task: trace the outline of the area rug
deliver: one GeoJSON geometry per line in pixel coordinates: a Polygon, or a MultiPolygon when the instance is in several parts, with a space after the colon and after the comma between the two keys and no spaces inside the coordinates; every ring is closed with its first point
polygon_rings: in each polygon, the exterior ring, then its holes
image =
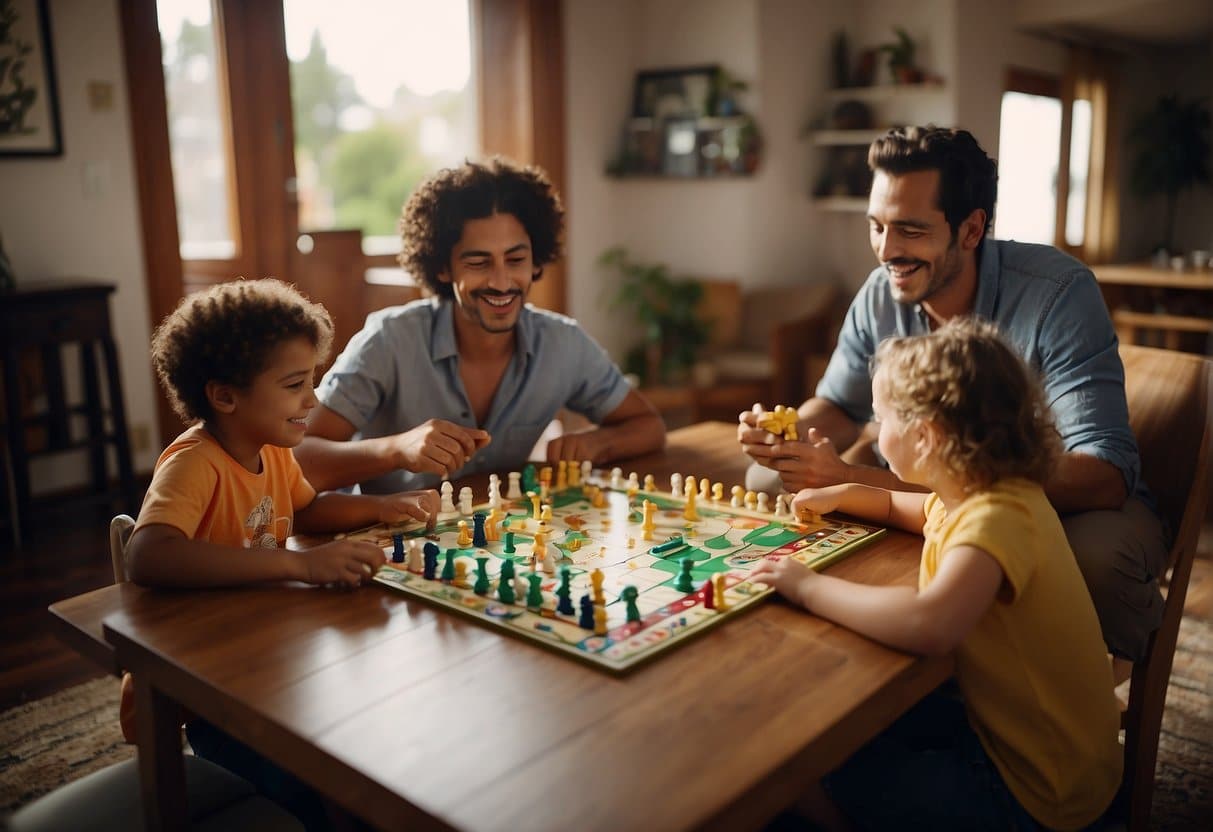
{"type": "MultiPolygon", "coordinates": [[[[17,808],[64,783],[134,755],[133,746],[123,744],[117,723],[118,681],[107,676],[0,713],[0,823],[17,808]]],[[[1213,621],[1185,614],[1180,630],[1160,739],[1152,827],[1163,832],[1209,832],[1213,827],[1213,621]]]]}

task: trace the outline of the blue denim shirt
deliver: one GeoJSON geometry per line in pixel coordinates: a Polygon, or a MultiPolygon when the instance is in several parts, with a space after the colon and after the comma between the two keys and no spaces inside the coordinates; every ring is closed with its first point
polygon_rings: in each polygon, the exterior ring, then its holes
{"type": "MultiPolygon", "coordinates": [[[[1085,453],[1115,465],[1123,475],[1128,493],[1148,498],[1140,476],[1140,461],[1135,438],[1129,426],[1123,367],[1118,351],[1118,342],[1094,274],[1078,260],[1050,246],[986,239],[982,246],[973,314],[997,324],[1006,339],[1040,375],[1066,451],[1085,453]]],[[[850,307],[835,350],[815,394],[837,405],[856,421],[868,421],[872,415],[869,363],[878,343],[886,337],[929,333],[928,316],[920,305],[899,305],[891,295],[887,270],[881,265],[869,275],[850,307]]]]}
{"type": "MultiPolygon", "coordinates": [[[[622,403],[631,388],[605,351],[571,318],[525,305],[516,326],[517,348],[496,391],[486,425],[477,425],[460,374],[453,320],[453,302],[434,297],[372,313],[323,378],[316,392],[320,402],[355,425],[355,439],[381,437],[409,430],[434,417],[488,432],[493,440],[450,478],[482,471],[505,471],[523,464],[544,429],[562,406],[579,413],[599,423],[622,403]]],[[[365,493],[385,493],[431,487],[440,480],[438,476],[399,470],[360,484],[365,493]]]]}

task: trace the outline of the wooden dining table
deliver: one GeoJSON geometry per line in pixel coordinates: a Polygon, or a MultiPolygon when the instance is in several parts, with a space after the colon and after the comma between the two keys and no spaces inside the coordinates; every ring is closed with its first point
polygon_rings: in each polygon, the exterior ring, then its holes
{"type": "MultiPolygon", "coordinates": [[[[951,657],[916,657],[892,650],[789,605],[776,597],[626,675],[611,675],[376,585],[346,591],[291,584],[218,590],[153,590],[126,583],[59,602],[50,607],[63,637],[108,668],[130,668],[136,681],[140,769],[148,829],[180,829],[185,813],[179,706],[219,726],[378,829],[619,830],[745,829],[759,827],[950,675],[951,657]]],[[[735,424],[704,423],[671,432],[664,452],[622,463],[624,470],[666,478],[675,472],[740,484],[747,461],[737,446],[735,424]]],[[[922,538],[891,529],[888,535],[830,568],[829,573],[868,584],[915,584],[922,538]]]]}

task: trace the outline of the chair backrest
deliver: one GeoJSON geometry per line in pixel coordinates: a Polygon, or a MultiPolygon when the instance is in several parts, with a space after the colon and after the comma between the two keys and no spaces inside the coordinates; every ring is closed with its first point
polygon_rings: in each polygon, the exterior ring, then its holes
{"type": "Polygon", "coordinates": [[[125,550],[134,527],[135,520],[127,514],[118,514],[111,520],[110,529],[110,548],[112,565],[115,583],[121,583],[127,581],[125,566],[125,550]]]}
{"type": "Polygon", "coordinates": [[[1174,536],[1168,560],[1171,570],[1161,627],[1152,635],[1145,658],[1134,665],[1125,720],[1125,765],[1121,796],[1127,801],[1129,830],[1148,828],[1159,733],[1178,632],[1192,564],[1207,504],[1210,431],[1209,397],[1213,389],[1213,363],[1203,356],[1122,344],[1120,353],[1125,365],[1129,418],[1139,445],[1143,477],[1157,501],[1159,510],[1174,536]]]}

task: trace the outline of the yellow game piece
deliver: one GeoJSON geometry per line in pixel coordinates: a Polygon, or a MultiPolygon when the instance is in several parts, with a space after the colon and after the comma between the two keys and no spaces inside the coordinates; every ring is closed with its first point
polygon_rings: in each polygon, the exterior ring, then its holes
{"type": "Polygon", "coordinates": [[[471,545],[473,539],[466,520],[458,521],[459,534],[456,542],[458,547],[465,548],[471,545]]]}
{"type": "Polygon", "coordinates": [[[532,517],[537,520],[541,519],[541,496],[538,492],[528,491],[527,496],[531,501],[533,510],[532,517]]]}
{"type": "Polygon", "coordinates": [[[566,460],[560,460],[558,463],[556,478],[556,486],[557,490],[564,490],[568,485],[568,464],[566,460]]]}
{"type": "Polygon", "coordinates": [[[652,501],[648,500],[643,500],[643,510],[644,518],[642,526],[642,539],[648,541],[653,540],[653,532],[655,528],[654,516],[656,507],[652,501]]]}
{"type": "Polygon", "coordinates": [[[635,538],[629,537],[627,540],[627,548],[634,548],[635,544],[635,538]]]}
{"type": "Polygon", "coordinates": [[[685,489],[685,501],[684,518],[691,522],[700,520],[696,510],[697,485],[695,477],[690,476],[686,478],[685,489]]]}
{"type": "Polygon", "coordinates": [[[723,483],[718,482],[712,485],[712,500],[715,502],[719,502],[723,501],[724,488],[723,483]]]}
{"type": "Polygon", "coordinates": [[[798,413],[796,408],[777,405],[773,412],[759,412],[758,426],[766,431],[781,436],[784,440],[798,440],[798,413]]]}
{"type": "Polygon", "coordinates": [[[710,480],[705,477],[700,482],[699,499],[705,502],[711,499],[710,480]]]}
{"type": "Polygon", "coordinates": [[[757,509],[757,494],[753,491],[746,491],[744,497],[744,503],[746,508],[752,511],[757,509]]]}
{"type": "Polygon", "coordinates": [[[593,599],[594,603],[601,605],[605,604],[605,596],[603,586],[605,577],[603,572],[598,567],[591,571],[591,580],[593,599]]]}
{"type": "Polygon", "coordinates": [[[501,537],[499,526],[501,520],[505,518],[505,513],[498,508],[492,508],[488,517],[485,522],[485,532],[486,540],[490,542],[495,542],[500,541],[501,537]]]}
{"type": "Polygon", "coordinates": [[[455,576],[453,581],[456,586],[463,588],[467,588],[467,563],[463,560],[456,560],[454,565],[455,571],[455,576]]]}
{"type": "Polygon", "coordinates": [[[539,520],[542,522],[547,522],[552,520],[552,508],[550,504],[543,504],[541,508],[539,520]]]}
{"type": "Polygon", "coordinates": [[[651,492],[656,490],[655,477],[651,474],[646,474],[644,478],[643,487],[645,491],[651,492]]]}
{"type": "Polygon", "coordinates": [[[546,534],[542,531],[537,531],[534,536],[532,550],[532,563],[533,569],[546,558],[546,534]]]}
{"type": "Polygon", "coordinates": [[[607,502],[605,493],[601,487],[597,486],[592,486],[592,506],[596,508],[602,508],[606,506],[607,502]]]}
{"type": "Polygon", "coordinates": [[[724,611],[728,606],[725,599],[726,583],[726,573],[719,573],[713,577],[714,585],[714,601],[717,611],[724,611]]]}
{"type": "Polygon", "coordinates": [[[607,634],[607,614],[606,607],[602,605],[597,605],[594,610],[594,623],[595,621],[594,632],[597,635],[602,636],[607,634]]]}
{"type": "Polygon", "coordinates": [[[580,536],[569,539],[566,538],[566,545],[568,549],[575,552],[579,550],[583,543],[583,539],[580,536]]]}

